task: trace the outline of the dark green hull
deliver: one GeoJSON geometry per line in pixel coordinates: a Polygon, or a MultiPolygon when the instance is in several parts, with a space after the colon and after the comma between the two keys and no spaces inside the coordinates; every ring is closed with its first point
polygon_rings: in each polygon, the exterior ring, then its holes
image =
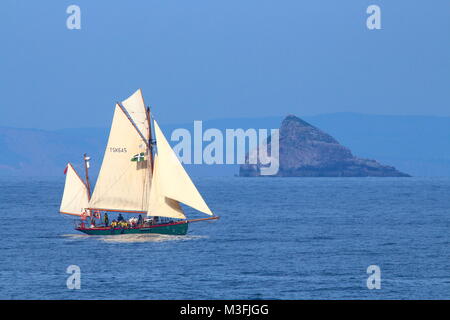
{"type": "Polygon", "coordinates": [[[166,224],[156,225],[148,227],[134,228],[112,228],[108,227],[92,228],[77,228],[75,229],[89,235],[110,235],[133,234],[156,234],[179,235],[186,235],[188,228],[188,222],[181,222],[166,224]]]}

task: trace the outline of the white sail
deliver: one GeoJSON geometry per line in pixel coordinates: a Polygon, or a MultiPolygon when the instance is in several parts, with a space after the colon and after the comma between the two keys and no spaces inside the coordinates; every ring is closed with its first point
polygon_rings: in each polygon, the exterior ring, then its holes
{"type": "Polygon", "coordinates": [[[65,185],[62,199],[60,207],[60,213],[72,215],[81,215],[84,209],[88,207],[88,193],[86,185],[76,172],[70,163],[68,163],[67,167],[65,185]]]}
{"type": "Polygon", "coordinates": [[[149,199],[149,205],[147,209],[147,215],[152,216],[160,216],[183,219],[187,219],[186,218],[180,206],[178,201],[169,198],[164,195],[161,184],[162,180],[158,156],[156,154],[154,160],[154,165],[153,174],[149,199]]]}
{"type": "MultiPolygon", "coordinates": [[[[214,215],[211,211],[186,172],[164,136],[156,121],[154,123],[155,137],[157,142],[158,166],[159,174],[158,183],[160,189],[160,193],[166,197],[183,203],[197,210],[205,213],[209,215],[214,215]]],[[[154,211],[154,215],[158,215],[160,214],[154,211]]]]}
{"type": "MultiPolygon", "coordinates": [[[[95,188],[89,203],[90,208],[97,209],[123,211],[146,211],[149,186],[151,182],[151,174],[149,170],[148,159],[148,149],[145,143],[149,137],[146,111],[140,90],[138,90],[129,98],[123,102],[132,121],[127,116],[120,106],[116,104],[113,120],[108,141],[100,171],[95,188]],[[136,161],[132,161],[133,157],[140,155],[143,152],[145,161],[136,161]],[[133,126],[133,122],[136,125],[140,132],[133,126]]],[[[141,160],[143,157],[137,157],[141,160]]]]}
{"type": "Polygon", "coordinates": [[[146,109],[143,98],[141,89],[139,89],[128,98],[122,102],[122,106],[126,109],[132,120],[135,124],[141,133],[143,133],[148,139],[149,126],[149,122],[147,118],[147,114],[146,109]]]}

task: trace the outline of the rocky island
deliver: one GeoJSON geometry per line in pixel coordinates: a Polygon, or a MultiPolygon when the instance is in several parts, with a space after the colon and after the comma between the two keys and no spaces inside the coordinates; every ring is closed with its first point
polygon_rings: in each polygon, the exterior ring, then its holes
{"type": "MultiPolygon", "coordinates": [[[[299,118],[293,115],[289,115],[283,121],[279,133],[279,168],[278,173],[273,176],[284,177],[394,177],[409,177],[408,174],[398,171],[394,167],[381,164],[374,160],[366,159],[355,157],[349,149],[343,146],[331,136],[299,118]]],[[[240,171],[239,175],[245,177],[253,177],[260,176],[260,170],[261,164],[248,164],[248,155],[247,153],[246,164],[240,165],[240,171]]],[[[267,142],[268,151],[271,150],[270,136],[267,142]]]]}

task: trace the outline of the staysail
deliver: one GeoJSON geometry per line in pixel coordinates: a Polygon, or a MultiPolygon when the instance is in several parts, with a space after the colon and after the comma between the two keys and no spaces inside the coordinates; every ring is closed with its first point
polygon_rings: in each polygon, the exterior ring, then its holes
{"type": "Polygon", "coordinates": [[[60,213],[72,215],[80,215],[83,213],[84,209],[88,207],[88,193],[86,185],[76,172],[72,165],[68,163],[67,167],[65,185],[62,199],[60,209],[60,213]]]}
{"type": "Polygon", "coordinates": [[[106,210],[128,212],[144,212],[147,208],[149,185],[151,181],[151,173],[148,158],[149,154],[148,145],[149,133],[147,115],[141,91],[137,90],[130,98],[122,102],[123,106],[116,104],[112,125],[101,168],[89,205],[90,209],[106,210]]]}
{"type": "Polygon", "coordinates": [[[149,198],[148,215],[154,215],[175,218],[182,219],[186,219],[182,209],[180,206],[178,201],[169,198],[164,195],[162,187],[162,180],[158,155],[155,155],[154,162],[154,169],[153,174],[150,194],[149,198]]]}
{"type": "MultiPolygon", "coordinates": [[[[154,182],[158,189],[153,192],[155,185],[152,185],[151,198],[155,202],[155,198],[159,197],[158,203],[163,203],[168,206],[167,199],[175,200],[185,204],[197,210],[212,216],[213,214],[209,208],[186,172],[162,132],[156,121],[153,121],[154,124],[155,136],[157,143],[157,161],[155,157],[154,182]]],[[[158,206],[149,201],[148,208],[148,215],[164,216],[164,213],[171,214],[177,214],[173,211],[179,212],[170,203],[171,209],[164,209],[158,210],[158,206]]],[[[167,215],[172,217],[172,215],[167,215]]]]}

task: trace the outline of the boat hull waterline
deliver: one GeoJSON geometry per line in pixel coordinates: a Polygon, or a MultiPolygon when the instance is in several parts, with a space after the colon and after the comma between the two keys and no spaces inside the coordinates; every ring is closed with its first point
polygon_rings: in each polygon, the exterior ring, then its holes
{"type": "Polygon", "coordinates": [[[114,228],[110,227],[83,228],[81,227],[75,229],[88,235],[110,235],[133,234],[154,234],[177,235],[186,235],[188,230],[188,222],[184,221],[182,222],[170,223],[151,226],[145,227],[136,227],[126,228],[118,227],[114,228]]]}

